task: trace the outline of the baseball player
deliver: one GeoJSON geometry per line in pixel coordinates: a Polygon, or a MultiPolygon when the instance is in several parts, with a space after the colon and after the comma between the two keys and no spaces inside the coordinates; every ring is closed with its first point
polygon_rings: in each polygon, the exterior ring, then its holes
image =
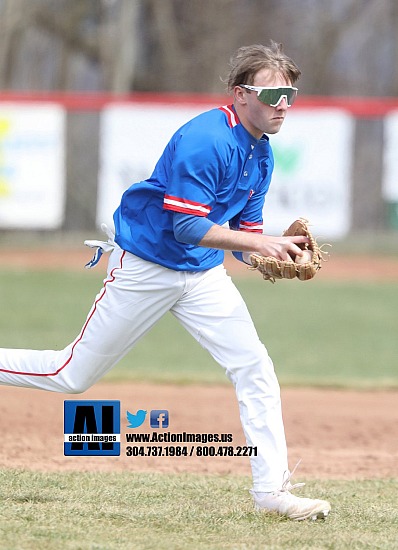
{"type": "Polygon", "coordinates": [[[166,312],[170,311],[223,368],[235,388],[243,430],[249,446],[257,447],[257,456],[251,456],[254,506],[259,510],[272,511],[296,520],[326,518],[330,509],[329,502],[293,496],[287,453],[280,398],[280,390],[272,362],[264,345],[260,341],[244,301],[223,267],[224,250],[232,251],[238,260],[248,263],[251,252],[284,260],[290,255],[302,255],[299,245],[307,242],[305,236],[277,237],[263,235],[263,205],[271,180],[274,162],[268,136],[278,132],[297,93],[296,82],[301,72],[294,62],[284,54],[280,45],[271,42],[269,46],[255,45],[240,48],[232,59],[228,80],[228,90],[232,96],[232,103],[203,113],[185,124],[172,136],[150,177],[131,186],[123,195],[114,216],[115,235],[108,231],[108,243],[102,248],[111,249],[107,277],[76,340],[61,351],[0,349],[0,384],[71,393],[83,392],[109,371],[166,312]]]}

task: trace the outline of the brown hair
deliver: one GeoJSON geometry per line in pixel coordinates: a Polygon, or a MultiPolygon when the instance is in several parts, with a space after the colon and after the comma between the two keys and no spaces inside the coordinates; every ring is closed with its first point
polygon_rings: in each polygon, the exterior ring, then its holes
{"type": "Polygon", "coordinates": [[[301,72],[293,60],[283,53],[283,46],[271,40],[269,46],[259,45],[246,46],[239,48],[231,58],[230,63],[231,68],[228,76],[226,80],[228,93],[232,93],[235,86],[242,84],[247,84],[252,85],[257,72],[263,69],[269,69],[274,72],[282,74],[292,85],[296,83],[301,73],[301,72]]]}

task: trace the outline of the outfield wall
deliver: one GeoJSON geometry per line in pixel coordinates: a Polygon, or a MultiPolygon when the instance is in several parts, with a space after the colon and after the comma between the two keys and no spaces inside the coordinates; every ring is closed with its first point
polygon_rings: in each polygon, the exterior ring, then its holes
{"type": "MultiPolygon", "coordinates": [[[[112,223],[112,214],[123,192],[131,183],[149,177],[158,158],[172,133],[183,123],[203,111],[229,102],[230,98],[222,96],[136,94],[117,98],[102,94],[65,94],[61,95],[3,94],[0,98],[0,229],[36,230],[75,229],[93,229],[102,222],[112,223]]],[[[273,182],[266,200],[264,218],[266,231],[278,234],[294,217],[304,216],[310,219],[320,235],[336,240],[358,230],[398,229],[398,100],[382,98],[339,98],[299,97],[287,118],[279,134],[271,137],[276,163],[273,182]]]]}

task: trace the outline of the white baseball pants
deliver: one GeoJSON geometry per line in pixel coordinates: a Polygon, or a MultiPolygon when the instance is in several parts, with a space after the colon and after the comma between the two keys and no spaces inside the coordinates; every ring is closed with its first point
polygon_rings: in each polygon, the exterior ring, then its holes
{"type": "Polygon", "coordinates": [[[101,291],[97,296],[81,332],[74,342],[61,351],[43,351],[8,349],[0,349],[0,384],[33,388],[69,393],[82,393],[109,371],[166,312],[170,311],[223,368],[235,387],[243,429],[248,445],[257,447],[257,457],[251,457],[254,490],[260,492],[273,491],[281,486],[284,472],[288,470],[286,443],[281,410],[280,391],[272,362],[265,347],[260,341],[243,299],[222,266],[198,273],[175,271],[141,259],[116,247],[110,255],[107,278],[101,291]]]}

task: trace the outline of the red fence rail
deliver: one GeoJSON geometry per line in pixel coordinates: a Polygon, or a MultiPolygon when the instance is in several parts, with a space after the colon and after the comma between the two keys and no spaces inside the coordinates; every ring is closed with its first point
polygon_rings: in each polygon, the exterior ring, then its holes
{"type": "MultiPolygon", "coordinates": [[[[231,102],[231,97],[226,95],[171,93],[133,93],[126,95],[117,95],[105,93],[95,93],[47,92],[43,93],[37,92],[0,92],[0,102],[18,102],[27,103],[36,102],[40,103],[53,102],[60,104],[68,110],[75,111],[100,110],[110,104],[119,103],[142,103],[196,105],[219,105],[231,102]]],[[[381,118],[393,110],[398,110],[398,98],[391,97],[317,96],[299,96],[295,104],[294,109],[327,108],[337,108],[345,110],[359,118],[381,118]]]]}

